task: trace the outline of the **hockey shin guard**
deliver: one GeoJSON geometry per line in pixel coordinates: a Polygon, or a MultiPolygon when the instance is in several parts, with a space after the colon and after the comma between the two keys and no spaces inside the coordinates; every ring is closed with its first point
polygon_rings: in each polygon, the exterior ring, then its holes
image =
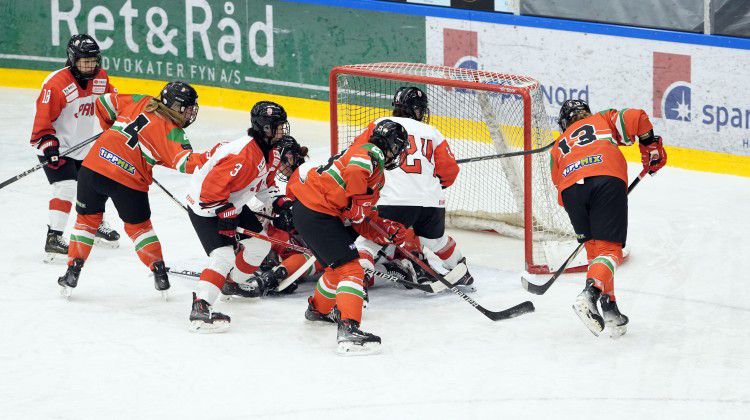
{"type": "Polygon", "coordinates": [[[595,250],[593,254],[588,254],[589,258],[593,256],[589,263],[587,274],[587,278],[593,279],[596,287],[601,289],[603,293],[610,295],[611,301],[615,301],[614,286],[614,276],[617,266],[622,262],[622,248],[621,244],[606,241],[594,240],[587,242],[587,253],[591,247],[595,250]],[[589,242],[594,242],[590,245],[589,246],[589,242]]]}
{"type": "Polygon", "coordinates": [[[336,287],[336,305],[341,315],[341,319],[350,319],[359,322],[361,321],[364,297],[365,297],[363,283],[364,272],[358,260],[353,260],[342,265],[334,269],[338,280],[336,287]]]}
{"type": "Polygon", "coordinates": [[[240,251],[236,253],[235,262],[235,266],[237,270],[234,271],[232,276],[234,281],[239,282],[245,282],[258,268],[270,251],[271,247],[270,242],[257,238],[242,239],[239,243],[240,247],[240,251]]]}
{"type": "Polygon", "coordinates": [[[78,214],[75,224],[71,233],[68,254],[68,265],[71,265],[73,260],[77,258],[85,261],[88,257],[94,244],[94,239],[98,228],[103,218],[103,213],[96,213],[98,214],[86,215],[78,214]]]}
{"type": "Polygon", "coordinates": [[[429,239],[421,237],[420,238],[421,243],[430,250],[442,261],[443,267],[449,270],[453,269],[463,257],[461,253],[457,248],[455,240],[452,237],[445,235],[438,239],[429,239]]]}
{"type": "Polygon", "coordinates": [[[153,263],[157,261],[163,261],[162,249],[159,240],[154,231],[150,219],[144,222],[136,224],[125,223],[124,227],[126,232],[133,242],[135,246],[135,250],[140,260],[150,269],[152,269],[153,263]]]}
{"type": "Polygon", "coordinates": [[[231,246],[225,246],[213,250],[209,255],[209,265],[201,273],[199,281],[195,288],[195,292],[197,297],[204,300],[210,304],[215,303],[226,280],[226,278],[233,265],[234,252],[231,246]]]}

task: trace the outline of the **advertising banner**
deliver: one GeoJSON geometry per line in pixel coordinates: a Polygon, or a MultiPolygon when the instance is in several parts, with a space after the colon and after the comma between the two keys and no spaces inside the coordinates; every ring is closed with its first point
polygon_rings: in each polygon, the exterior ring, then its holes
{"type": "Polygon", "coordinates": [[[381,61],[400,61],[421,62],[425,60],[424,17],[268,0],[218,1],[196,0],[53,0],[47,1],[13,1],[3,6],[3,27],[0,31],[0,67],[52,70],[64,66],[65,46],[71,34],[83,32],[93,35],[103,50],[103,66],[111,75],[160,80],[180,79],[197,84],[323,100],[328,99],[328,73],[334,65],[381,61]]]}
{"type": "Polygon", "coordinates": [[[663,135],[667,144],[686,148],[750,156],[750,98],[747,94],[748,69],[750,65],[750,50],[723,48],[536,28],[438,18],[427,18],[427,63],[480,69],[535,77],[542,85],[548,114],[555,120],[564,99],[577,98],[588,100],[593,110],[612,108],[642,108],[650,114],[657,134],[663,135]]]}

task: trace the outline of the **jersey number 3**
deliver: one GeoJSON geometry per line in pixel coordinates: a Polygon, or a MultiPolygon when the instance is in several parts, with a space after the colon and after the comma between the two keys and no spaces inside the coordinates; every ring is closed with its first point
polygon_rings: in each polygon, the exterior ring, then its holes
{"type": "Polygon", "coordinates": [[[131,149],[135,149],[138,144],[138,133],[151,122],[144,114],[140,114],[135,120],[123,128],[122,132],[126,137],[128,139],[126,143],[131,149]]]}
{"type": "Polygon", "coordinates": [[[574,131],[567,137],[560,140],[559,147],[563,154],[568,154],[571,149],[567,142],[568,138],[573,141],[573,146],[585,146],[591,143],[597,139],[594,126],[589,124],[585,124],[574,131]]]}

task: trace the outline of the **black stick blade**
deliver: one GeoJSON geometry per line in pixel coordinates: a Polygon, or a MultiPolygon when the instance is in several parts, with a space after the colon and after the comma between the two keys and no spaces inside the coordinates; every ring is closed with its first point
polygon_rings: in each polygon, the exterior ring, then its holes
{"type": "Polygon", "coordinates": [[[527,301],[502,311],[496,312],[491,311],[487,310],[483,311],[486,316],[493,321],[505,320],[519,316],[528,313],[535,312],[535,307],[531,301],[527,301]]]}
{"type": "Polygon", "coordinates": [[[526,278],[522,277],[521,279],[522,283],[522,287],[527,291],[533,294],[538,295],[543,295],[549,288],[554,282],[557,277],[558,276],[554,276],[551,280],[539,285],[534,284],[529,282],[526,278]]]}

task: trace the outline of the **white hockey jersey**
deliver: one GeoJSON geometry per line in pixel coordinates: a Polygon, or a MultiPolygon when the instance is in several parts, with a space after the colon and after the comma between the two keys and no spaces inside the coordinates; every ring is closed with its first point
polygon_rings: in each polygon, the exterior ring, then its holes
{"type": "Polygon", "coordinates": [[[269,163],[255,140],[247,136],[243,136],[233,141],[220,145],[215,148],[207,162],[191,176],[191,181],[187,196],[187,203],[195,214],[206,217],[215,216],[215,210],[227,203],[231,203],[238,210],[255,197],[266,205],[274,198],[280,195],[279,190],[275,184],[275,175],[280,162],[280,157],[275,149],[270,152],[271,158],[269,163]]]}
{"type": "MultiPolygon", "coordinates": [[[[86,88],[82,88],[76,81],[69,69],[65,67],[52,73],[44,80],[41,92],[36,102],[36,110],[31,138],[31,145],[36,147],[40,139],[46,135],[53,135],[60,141],[60,154],[64,153],[71,147],[89,138],[102,131],[95,112],[95,102],[100,95],[117,91],[109,81],[106,71],[101,69],[92,80],[87,81],[86,88]]],[[[73,159],[83,160],[91,146],[86,146],[68,155],[73,159]]],[[[43,155],[43,151],[37,149],[37,155],[43,155]]]]}
{"type": "Polygon", "coordinates": [[[389,119],[402,125],[409,135],[409,145],[406,158],[399,168],[385,171],[385,184],[380,193],[378,205],[388,205],[434,207],[445,207],[445,195],[443,189],[452,185],[459,173],[459,168],[447,142],[439,130],[427,124],[409,118],[395,117],[386,117],[375,120],[372,124],[376,124],[384,119],[389,119]]]}

